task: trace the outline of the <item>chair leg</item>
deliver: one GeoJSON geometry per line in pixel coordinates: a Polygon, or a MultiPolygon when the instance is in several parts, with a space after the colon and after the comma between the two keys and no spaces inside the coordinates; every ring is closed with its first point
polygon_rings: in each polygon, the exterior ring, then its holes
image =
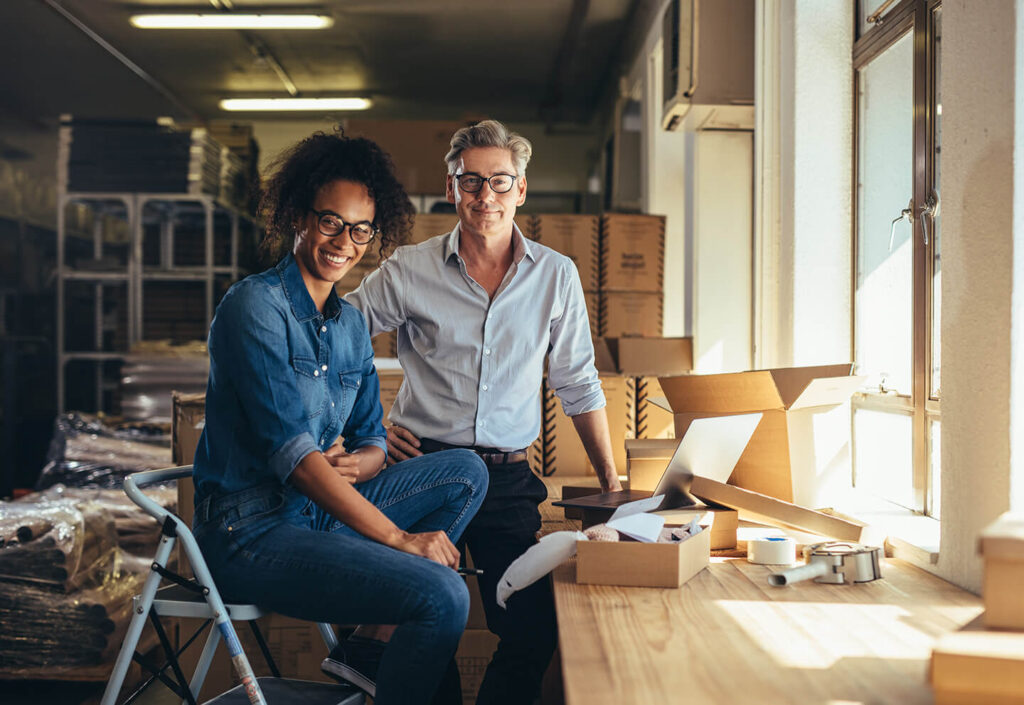
{"type": "Polygon", "coordinates": [[[332,626],[326,623],[317,623],[318,629],[327,646],[329,652],[333,650],[338,644],[338,639],[332,626]]]}
{"type": "Polygon", "coordinates": [[[256,641],[272,674],[276,678],[280,678],[281,675],[272,656],[256,621],[249,621],[248,623],[256,641]]]}
{"type": "Polygon", "coordinates": [[[150,610],[151,621],[157,634],[159,640],[169,660],[177,682],[184,693],[185,701],[188,705],[197,705],[194,692],[188,686],[180,665],[175,648],[170,642],[166,634],[158,615],[150,610]]]}
{"type": "MultiPolygon", "coordinates": [[[[151,571],[144,583],[136,611],[131,620],[112,672],[99,705],[115,705],[143,630],[162,577],[155,571],[151,571]]],[[[172,537],[163,536],[153,562],[165,566],[175,543],[172,537]]]]}
{"type": "MultiPolygon", "coordinates": [[[[190,689],[193,694],[199,695],[208,672],[217,648],[220,643],[220,633],[215,624],[211,625],[210,632],[206,641],[190,683],[190,689]]],[[[189,705],[184,700],[182,705],[189,705]]]]}

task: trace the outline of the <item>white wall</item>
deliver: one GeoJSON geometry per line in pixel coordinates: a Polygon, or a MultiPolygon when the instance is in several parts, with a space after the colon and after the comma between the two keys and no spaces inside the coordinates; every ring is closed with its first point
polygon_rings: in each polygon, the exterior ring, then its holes
{"type": "Polygon", "coordinates": [[[692,309],[692,294],[688,287],[687,260],[692,261],[692,252],[688,257],[684,238],[686,173],[684,168],[686,151],[686,136],[681,133],[667,132],[661,129],[662,78],[663,47],[661,37],[660,24],[656,24],[638,61],[634,74],[641,74],[643,83],[644,143],[642,152],[643,208],[646,213],[666,215],[663,335],[670,337],[692,335],[692,320],[688,320],[687,315],[692,309]]]}
{"type": "Polygon", "coordinates": [[[1013,227],[1024,206],[1014,179],[1020,176],[1020,165],[1014,166],[1014,151],[1020,148],[1021,114],[1015,110],[1017,51],[1017,12],[1022,3],[984,3],[984,12],[967,0],[947,0],[943,4],[942,108],[943,112],[942,157],[942,497],[943,517],[938,572],[945,578],[973,590],[980,590],[980,560],[975,553],[979,531],[1009,506],[1011,451],[1018,466],[1023,445],[1020,393],[1014,401],[1012,391],[1021,386],[1024,345],[1020,343],[1024,290],[1014,287],[1015,258],[1020,272],[1022,229],[1013,227]]]}
{"type": "Polygon", "coordinates": [[[758,315],[758,361],[761,366],[808,365],[850,361],[851,352],[851,177],[853,120],[852,109],[852,12],[848,3],[821,3],[814,0],[783,0],[779,2],[759,2],[759,35],[765,40],[759,50],[757,110],[759,183],[756,188],[759,209],[756,224],[758,315]]]}

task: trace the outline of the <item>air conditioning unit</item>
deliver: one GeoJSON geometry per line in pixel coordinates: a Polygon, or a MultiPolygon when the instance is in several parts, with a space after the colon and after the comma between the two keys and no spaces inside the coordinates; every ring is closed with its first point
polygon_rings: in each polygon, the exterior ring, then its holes
{"type": "Polygon", "coordinates": [[[671,0],[663,16],[663,92],[664,98],[662,123],[664,130],[754,129],[754,34],[755,0],[671,0]]]}

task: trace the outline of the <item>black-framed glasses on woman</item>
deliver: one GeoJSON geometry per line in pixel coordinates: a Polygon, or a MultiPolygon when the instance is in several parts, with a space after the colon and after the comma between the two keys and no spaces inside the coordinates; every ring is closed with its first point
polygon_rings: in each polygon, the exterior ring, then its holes
{"type": "Polygon", "coordinates": [[[510,174],[495,174],[489,177],[484,177],[478,174],[467,172],[469,173],[458,174],[454,177],[463,191],[470,193],[475,193],[480,191],[484,183],[487,182],[491,190],[496,193],[505,193],[511,190],[515,182],[518,177],[510,174]]]}
{"type": "Polygon", "coordinates": [[[379,232],[379,228],[373,223],[369,221],[361,221],[354,223],[347,223],[338,215],[331,211],[322,211],[310,210],[318,218],[318,230],[324,236],[332,238],[338,236],[347,227],[349,231],[349,237],[355,244],[364,245],[370,243],[379,232]]]}

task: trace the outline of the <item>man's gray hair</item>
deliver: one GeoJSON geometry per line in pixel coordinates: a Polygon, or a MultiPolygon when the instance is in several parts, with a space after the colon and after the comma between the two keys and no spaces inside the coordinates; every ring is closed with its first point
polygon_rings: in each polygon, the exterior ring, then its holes
{"type": "Polygon", "coordinates": [[[517,176],[524,176],[526,168],[532,154],[532,145],[526,138],[514,132],[510,132],[502,123],[494,120],[484,120],[475,125],[462,128],[455,132],[450,142],[451,148],[445,157],[449,174],[454,175],[462,152],[466,149],[477,147],[496,147],[510,150],[517,176]]]}

